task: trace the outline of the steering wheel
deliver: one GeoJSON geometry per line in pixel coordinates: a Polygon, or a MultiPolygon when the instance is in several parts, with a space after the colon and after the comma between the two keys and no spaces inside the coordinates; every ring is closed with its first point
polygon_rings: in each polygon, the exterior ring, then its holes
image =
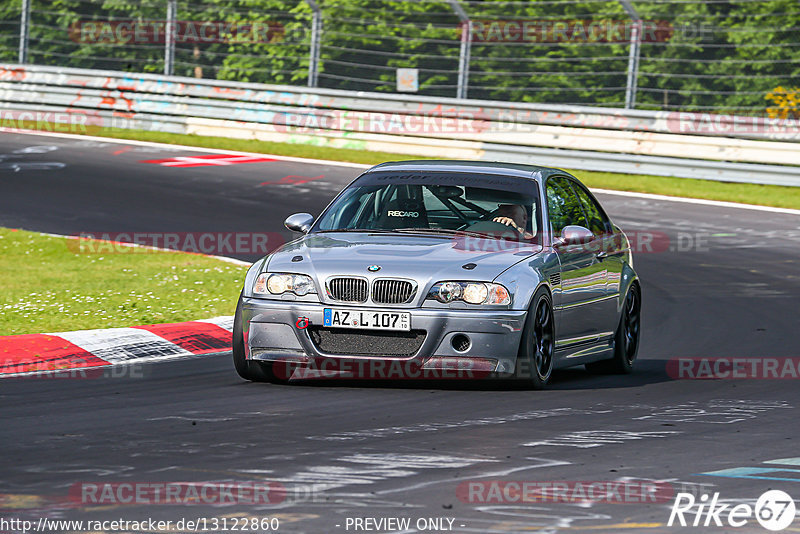
{"type": "MultiPolygon", "coordinates": [[[[495,212],[497,210],[493,210],[481,216],[474,222],[467,224],[466,223],[458,227],[457,230],[463,230],[471,226],[480,222],[493,222],[492,219],[497,216],[495,212]]],[[[499,223],[500,224],[505,227],[506,226],[499,223]]]]}
{"type": "Polygon", "coordinates": [[[522,236],[523,234],[519,232],[516,228],[497,222],[489,220],[480,220],[472,224],[459,229],[469,230],[472,226],[480,225],[480,228],[475,231],[484,232],[490,234],[496,234],[501,235],[508,232],[514,232],[515,235],[522,236]]]}

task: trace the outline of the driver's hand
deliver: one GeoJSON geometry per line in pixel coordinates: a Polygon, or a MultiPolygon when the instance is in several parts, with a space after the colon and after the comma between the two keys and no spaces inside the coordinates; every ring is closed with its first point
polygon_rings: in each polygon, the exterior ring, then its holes
{"type": "Polygon", "coordinates": [[[520,233],[526,239],[532,239],[533,235],[527,232],[522,228],[517,225],[514,220],[508,217],[494,217],[493,222],[500,223],[512,227],[520,233]]]}
{"type": "Polygon", "coordinates": [[[492,221],[503,224],[507,226],[511,226],[519,232],[524,234],[524,230],[519,227],[511,218],[507,217],[495,217],[492,221]]]}

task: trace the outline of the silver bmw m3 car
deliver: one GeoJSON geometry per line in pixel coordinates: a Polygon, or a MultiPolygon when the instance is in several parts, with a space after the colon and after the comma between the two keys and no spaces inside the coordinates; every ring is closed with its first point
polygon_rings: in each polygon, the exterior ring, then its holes
{"type": "Polygon", "coordinates": [[[236,311],[232,343],[234,366],[241,377],[254,381],[284,382],[310,369],[325,376],[351,376],[366,369],[372,378],[390,370],[396,377],[483,376],[522,378],[535,390],[545,386],[556,368],[584,365],[591,371],[630,373],[640,344],[641,289],[634,267],[629,239],[609,218],[590,191],[570,174],[557,169],[515,164],[430,160],[386,163],[371,168],[346,187],[317,218],[305,212],[289,216],[284,225],[302,236],[256,262],[248,271],[236,311]]]}

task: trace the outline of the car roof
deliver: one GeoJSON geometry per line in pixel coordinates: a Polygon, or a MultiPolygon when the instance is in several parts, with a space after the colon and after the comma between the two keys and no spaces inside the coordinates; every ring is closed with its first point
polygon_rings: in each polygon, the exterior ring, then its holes
{"type": "Polygon", "coordinates": [[[533,179],[543,179],[555,173],[571,176],[568,172],[554,168],[532,165],[500,162],[455,160],[411,160],[407,161],[388,162],[377,165],[369,169],[367,173],[377,171],[394,171],[407,172],[411,171],[432,172],[463,172],[485,174],[498,174],[533,179]]]}

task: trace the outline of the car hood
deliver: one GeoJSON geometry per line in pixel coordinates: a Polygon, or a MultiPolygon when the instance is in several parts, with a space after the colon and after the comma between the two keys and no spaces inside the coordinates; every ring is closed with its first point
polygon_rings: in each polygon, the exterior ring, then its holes
{"type": "Polygon", "coordinates": [[[307,274],[317,279],[321,288],[328,277],[338,275],[355,275],[369,278],[393,277],[414,279],[422,289],[443,279],[491,281],[511,266],[540,251],[540,246],[508,241],[461,236],[447,237],[404,234],[342,233],[313,233],[288,244],[272,253],[265,270],[272,272],[289,272],[307,274]],[[373,272],[367,270],[371,266],[379,266],[380,270],[373,272]],[[469,270],[462,267],[469,264],[475,264],[469,270]]]}

